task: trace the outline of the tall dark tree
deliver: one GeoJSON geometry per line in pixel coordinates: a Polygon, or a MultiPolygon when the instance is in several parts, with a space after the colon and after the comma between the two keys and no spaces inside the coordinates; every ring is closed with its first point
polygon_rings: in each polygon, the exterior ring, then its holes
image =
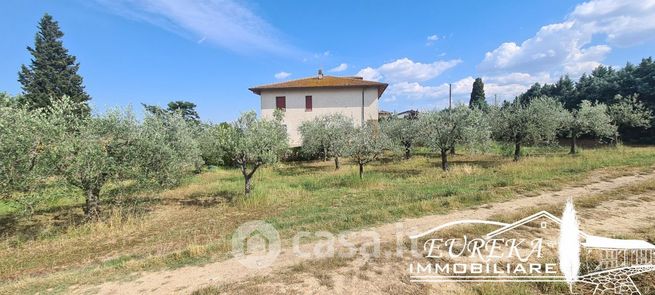
{"type": "Polygon", "coordinates": [[[75,56],[68,54],[68,50],[64,47],[61,39],[64,35],[56,21],[50,15],[45,14],[40,21],[38,26],[39,30],[36,35],[34,48],[28,46],[27,49],[33,57],[29,66],[22,65],[19,74],[19,81],[22,85],[23,93],[20,100],[20,104],[26,104],[31,109],[46,107],[50,105],[53,100],[58,100],[67,95],[71,100],[79,105],[75,111],[81,116],[88,116],[90,109],[87,103],[91,98],[84,90],[82,77],[78,74],[79,64],[76,60],[75,56]]]}
{"type": "Polygon", "coordinates": [[[617,78],[617,72],[611,67],[607,67],[600,65],[592,71],[590,75],[583,74],[576,85],[577,95],[573,104],[578,105],[584,100],[588,100],[594,102],[601,102],[606,104],[610,103],[614,96],[619,93],[617,78]]]}
{"type": "Polygon", "coordinates": [[[484,110],[488,109],[488,105],[485,99],[484,84],[481,78],[477,77],[473,84],[469,104],[469,108],[476,108],[484,110]]]}
{"type": "Polygon", "coordinates": [[[562,103],[563,103],[564,107],[570,110],[578,106],[572,105],[570,103],[576,95],[575,83],[572,81],[568,75],[566,75],[561,77],[554,85],[553,94],[552,92],[551,96],[557,99],[562,103]]]}
{"type": "Polygon", "coordinates": [[[156,105],[152,105],[142,104],[145,110],[150,113],[154,115],[161,115],[169,113],[176,113],[180,114],[185,121],[190,122],[199,123],[200,121],[199,115],[195,109],[197,104],[187,101],[173,101],[168,103],[166,109],[156,105]]]}
{"type": "Polygon", "coordinates": [[[176,112],[181,114],[184,119],[188,122],[199,122],[199,115],[195,109],[197,104],[187,101],[173,101],[168,103],[167,107],[169,112],[176,112]]]}
{"type": "Polygon", "coordinates": [[[533,99],[538,98],[542,96],[542,87],[540,83],[535,83],[524,93],[518,96],[518,101],[523,105],[528,105],[533,99]]]}
{"type": "Polygon", "coordinates": [[[652,57],[642,59],[642,60],[635,70],[634,75],[638,82],[638,93],[641,100],[653,110],[655,111],[655,62],[652,57]]]}

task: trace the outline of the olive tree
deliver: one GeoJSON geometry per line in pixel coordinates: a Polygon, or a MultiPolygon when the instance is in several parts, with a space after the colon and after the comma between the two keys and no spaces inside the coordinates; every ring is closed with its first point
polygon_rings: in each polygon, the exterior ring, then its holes
{"type": "Polygon", "coordinates": [[[227,165],[231,164],[231,160],[227,158],[227,153],[226,149],[228,136],[230,134],[232,126],[227,123],[222,123],[218,124],[199,124],[199,131],[198,142],[200,149],[202,158],[205,164],[210,165],[227,165]]]}
{"type": "Polygon", "coordinates": [[[56,162],[57,174],[61,175],[70,184],[82,190],[85,197],[84,213],[87,218],[97,218],[100,213],[100,192],[104,185],[111,180],[117,180],[128,175],[132,176],[132,161],[135,155],[134,145],[137,140],[137,123],[135,118],[130,114],[113,109],[105,114],[73,121],[65,128],[76,130],[72,132],[65,132],[58,138],[60,142],[54,147],[58,158],[56,162]]]}
{"type": "Polygon", "coordinates": [[[607,106],[601,103],[593,104],[589,101],[583,100],[577,109],[571,111],[567,111],[564,120],[564,130],[571,139],[570,154],[575,154],[577,151],[577,138],[582,135],[588,134],[596,136],[600,138],[609,137],[616,133],[616,126],[612,122],[610,117],[607,112],[607,106]]]}
{"type": "Polygon", "coordinates": [[[201,152],[197,139],[197,132],[195,124],[189,123],[180,113],[171,113],[160,115],[155,115],[146,113],[142,123],[138,127],[138,139],[135,143],[135,148],[138,154],[134,156],[135,161],[134,165],[139,169],[138,178],[144,181],[153,181],[162,186],[176,185],[183,176],[192,170],[197,170],[202,164],[201,152]]]}
{"type": "Polygon", "coordinates": [[[441,159],[441,166],[444,171],[449,170],[448,157],[448,151],[457,144],[473,146],[483,144],[488,141],[491,133],[489,126],[483,112],[478,108],[471,109],[463,105],[459,105],[451,109],[445,109],[423,113],[420,119],[421,135],[426,143],[431,149],[440,153],[441,159]]]}
{"type": "Polygon", "coordinates": [[[643,103],[638,100],[638,94],[626,96],[616,95],[613,100],[613,103],[607,108],[612,121],[617,127],[617,131],[614,135],[614,143],[617,144],[619,140],[619,129],[622,129],[626,127],[650,127],[652,116],[652,112],[643,103]]]}
{"type": "Polygon", "coordinates": [[[54,118],[41,109],[31,111],[24,107],[17,106],[13,104],[8,104],[0,107],[0,156],[0,194],[0,198],[10,198],[20,205],[25,213],[32,213],[37,205],[42,199],[42,195],[37,192],[53,173],[54,154],[52,150],[53,145],[57,143],[56,139],[58,132],[56,119],[65,119],[61,116],[54,118]]]}
{"type": "Polygon", "coordinates": [[[493,129],[494,137],[502,141],[514,144],[514,161],[519,161],[521,154],[521,147],[524,145],[545,142],[550,142],[554,141],[566,118],[566,114],[561,104],[555,100],[549,97],[537,97],[523,104],[518,98],[511,102],[507,102],[500,108],[496,109],[492,109],[491,117],[493,118],[493,129]]]}
{"type": "Polygon", "coordinates": [[[325,158],[334,157],[335,165],[335,169],[340,169],[340,158],[347,155],[347,147],[349,135],[354,131],[354,124],[352,119],[340,114],[327,115],[319,116],[311,120],[303,122],[299,128],[302,138],[302,147],[305,152],[312,154],[317,154],[321,153],[325,158]]]}
{"type": "Polygon", "coordinates": [[[17,97],[14,97],[10,95],[5,92],[0,92],[0,107],[10,107],[15,106],[18,99],[17,97]]]}
{"type": "Polygon", "coordinates": [[[380,124],[381,129],[394,144],[401,146],[404,150],[404,155],[405,159],[411,158],[412,153],[415,143],[420,139],[420,128],[418,119],[402,118],[392,118],[387,120],[383,120],[380,124]]]}
{"type": "Polygon", "coordinates": [[[348,153],[353,161],[358,165],[360,179],[363,178],[364,168],[365,165],[377,159],[383,155],[385,149],[389,148],[391,146],[388,137],[380,131],[379,127],[373,123],[367,123],[362,126],[356,128],[350,135],[348,139],[348,153]]]}
{"type": "Polygon", "coordinates": [[[244,178],[245,190],[245,196],[251,193],[251,178],[260,166],[276,162],[288,150],[288,139],[286,129],[282,123],[283,115],[281,111],[277,110],[274,115],[274,119],[268,119],[258,118],[255,112],[247,112],[242,114],[239,119],[235,121],[225,134],[225,150],[230,157],[239,167],[244,178]]]}
{"type": "Polygon", "coordinates": [[[130,110],[113,109],[101,114],[69,122],[66,129],[75,131],[63,132],[58,139],[59,143],[54,146],[57,157],[56,162],[57,174],[65,179],[70,184],[82,190],[85,196],[84,212],[87,219],[96,219],[100,213],[100,194],[104,186],[111,181],[134,180],[141,182],[155,182],[159,185],[166,186],[176,184],[185,173],[193,169],[199,158],[199,151],[188,125],[181,116],[173,114],[161,116],[147,115],[142,122],[138,122],[130,110]]]}

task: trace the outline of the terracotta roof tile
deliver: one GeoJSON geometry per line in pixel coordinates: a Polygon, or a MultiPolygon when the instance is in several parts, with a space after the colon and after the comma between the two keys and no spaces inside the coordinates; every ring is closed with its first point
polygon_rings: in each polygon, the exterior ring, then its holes
{"type": "Polygon", "coordinates": [[[324,76],[321,78],[315,77],[311,77],[277,83],[261,85],[249,88],[253,93],[260,95],[262,90],[282,89],[325,88],[360,87],[364,86],[377,87],[378,89],[378,97],[380,97],[389,84],[379,82],[364,80],[360,77],[346,77],[324,76]]]}

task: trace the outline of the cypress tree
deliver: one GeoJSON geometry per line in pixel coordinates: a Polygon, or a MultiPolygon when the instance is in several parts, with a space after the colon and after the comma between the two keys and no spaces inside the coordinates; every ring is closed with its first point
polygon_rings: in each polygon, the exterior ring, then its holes
{"type": "Polygon", "coordinates": [[[39,30],[36,34],[34,48],[28,46],[27,49],[33,57],[29,66],[21,65],[18,81],[22,84],[23,94],[20,100],[20,104],[27,104],[29,108],[34,109],[45,107],[50,105],[52,99],[60,99],[64,96],[68,96],[74,102],[79,103],[79,108],[75,111],[81,116],[86,116],[91,112],[87,102],[91,99],[84,89],[82,77],[78,74],[79,66],[74,55],[69,55],[61,40],[64,34],[60,29],[58,24],[47,12],[40,21],[38,26],[39,30]]]}
{"type": "Polygon", "coordinates": [[[485,99],[484,84],[481,78],[476,78],[474,82],[469,103],[469,108],[476,108],[484,110],[488,109],[488,105],[485,99]]]}

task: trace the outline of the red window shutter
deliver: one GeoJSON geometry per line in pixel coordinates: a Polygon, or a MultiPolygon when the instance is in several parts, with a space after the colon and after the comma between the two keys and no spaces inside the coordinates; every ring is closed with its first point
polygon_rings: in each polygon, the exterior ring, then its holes
{"type": "Polygon", "coordinates": [[[276,97],[276,108],[278,109],[285,110],[286,108],[286,97],[284,96],[280,96],[276,97]]]}
{"type": "Polygon", "coordinates": [[[313,108],[312,101],[312,96],[306,96],[305,99],[305,105],[306,111],[312,111],[312,106],[313,108]]]}

